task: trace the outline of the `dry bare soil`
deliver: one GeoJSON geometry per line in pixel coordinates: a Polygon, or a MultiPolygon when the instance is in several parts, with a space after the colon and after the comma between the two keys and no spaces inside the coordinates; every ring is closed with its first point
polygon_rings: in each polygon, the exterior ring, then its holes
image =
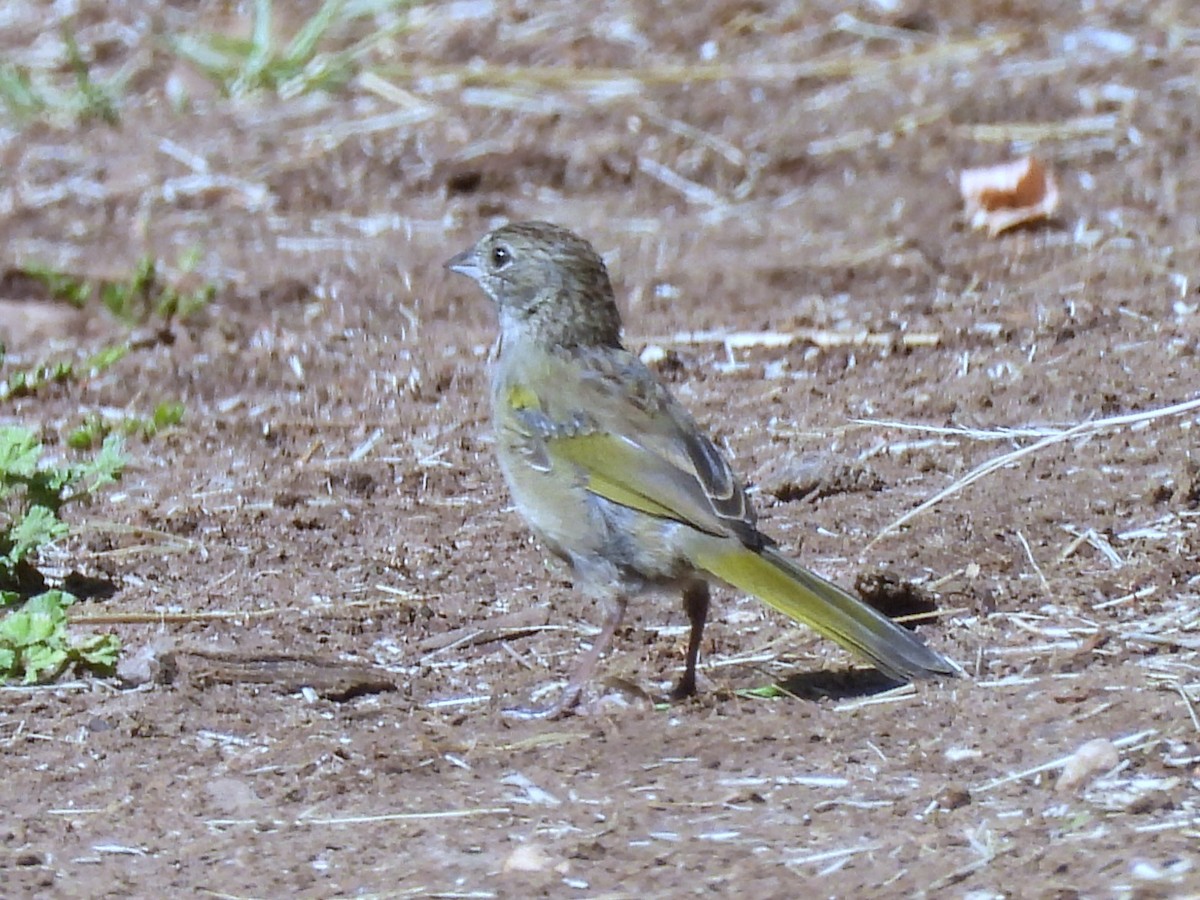
{"type": "MultiPolygon", "coordinates": [[[[1200,445],[1199,390],[1200,14],[1191,2],[700,2],[671,9],[656,3],[451,2],[339,23],[321,44],[334,50],[401,21],[362,56],[358,78],[333,91],[226,97],[173,51],[168,36],[245,33],[248,16],[230,3],[79,3],[73,27],[98,80],[123,72],[118,124],[13,119],[0,125],[0,242],[5,270],[39,263],[89,278],[119,277],[147,254],[171,264],[194,246],[218,297],[197,319],[137,337],[133,352],[104,374],[6,401],[0,417],[37,426],[52,445],[88,412],[144,415],[164,398],[186,404],[184,424],[150,441],[132,441],[124,481],[76,518],[81,534],[44,558],[50,574],[78,570],[116,588],[79,606],[80,627],[118,631],[137,686],[100,677],[0,692],[0,876],[5,896],[737,896],[1200,897],[1200,445]],[[488,443],[486,355],[494,327],[487,301],[440,264],[497,222],[548,218],[585,234],[608,258],[634,348],[643,349],[754,486],[764,528],[817,570],[898,610],[935,604],[918,629],[968,676],[891,692],[836,648],[741,597],[722,592],[705,640],[702,697],[679,705],[653,704],[681,667],[686,618],[673,597],[641,602],[606,661],[594,711],[558,722],[511,721],[501,711],[554,689],[598,619],[510,510],[488,443]],[[1057,173],[1065,200],[1054,220],[992,238],[965,226],[953,173],[1034,150],[1057,173]],[[1101,738],[1120,755],[1073,786],[1055,788],[1065,757],[1101,738]],[[954,484],[960,487],[895,530],[888,524],[954,484]],[[782,681],[783,697],[746,693],[782,681]]],[[[98,306],[70,314],[15,278],[4,281],[5,372],[100,347],[122,331],[98,306]]],[[[60,4],[7,4],[3,51],[15,62],[61,58],[60,4]]],[[[275,28],[286,39],[316,8],[280,3],[275,28]]]]}

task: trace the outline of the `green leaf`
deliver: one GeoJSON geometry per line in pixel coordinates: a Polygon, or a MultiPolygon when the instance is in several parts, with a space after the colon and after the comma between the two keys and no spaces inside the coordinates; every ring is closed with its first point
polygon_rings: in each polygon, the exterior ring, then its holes
{"type": "Polygon", "coordinates": [[[115,667],[121,648],[121,640],[114,634],[92,634],[72,645],[71,650],[72,656],[87,667],[102,670],[110,670],[115,667]]]}
{"type": "Polygon", "coordinates": [[[103,347],[88,359],[84,368],[92,375],[98,374],[109,368],[128,354],[130,347],[128,343],[119,343],[103,347]]]}
{"type": "Polygon", "coordinates": [[[78,308],[82,308],[92,293],[92,286],[84,279],[58,271],[44,264],[32,263],[25,267],[24,272],[41,283],[46,288],[53,298],[65,301],[78,308]]]}
{"type": "Polygon", "coordinates": [[[8,646],[19,649],[45,644],[66,645],[61,635],[62,627],[65,623],[65,614],[60,608],[56,610],[50,609],[33,610],[27,607],[33,603],[31,600],[27,606],[5,617],[0,623],[0,639],[8,646]]]}
{"type": "Polygon", "coordinates": [[[122,473],[125,461],[124,452],[124,441],[121,435],[113,433],[108,435],[94,458],[80,470],[80,477],[91,481],[85,490],[90,494],[95,493],[98,489],[116,481],[122,473]]]}
{"type": "Polygon", "coordinates": [[[33,618],[24,610],[19,610],[4,617],[0,622],[0,644],[10,647],[26,647],[32,640],[30,636],[33,630],[33,618]]]}
{"type": "MultiPolygon", "coordinates": [[[[54,679],[70,665],[100,671],[112,670],[121,646],[116,635],[87,635],[74,642],[69,639],[66,609],[76,600],[72,594],[59,590],[46,591],[26,600],[22,593],[40,580],[27,561],[39,549],[67,535],[71,528],[57,516],[60,507],[69,500],[89,495],[118,478],[123,466],[123,443],[119,435],[108,435],[93,458],[75,466],[43,461],[43,447],[33,431],[17,426],[0,426],[0,583],[0,608],[5,614],[0,617],[0,678],[21,678],[27,683],[54,679]]],[[[175,415],[173,408],[165,406],[158,414],[165,422],[175,415]]],[[[0,384],[0,397],[7,396],[0,384]]],[[[94,425],[104,425],[98,417],[94,425]]]]}
{"type": "Polygon", "coordinates": [[[87,62],[79,51],[74,32],[64,24],[62,31],[62,36],[67,53],[67,60],[76,77],[76,84],[82,103],[81,118],[98,118],[111,125],[118,125],[119,119],[114,99],[99,85],[92,79],[87,62]]]}
{"type": "Polygon", "coordinates": [[[311,17],[297,33],[284,52],[283,61],[290,67],[299,68],[315,54],[318,43],[328,30],[343,5],[342,0],[328,0],[321,7],[316,14],[311,17]]]}
{"type": "Polygon", "coordinates": [[[24,682],[30,684],[45,680],[50,680],[62,671],[69,659],[69,651],[64,647],[51,644],[36,644],[27,648],[23,655],[25,669],[24,682]]]}
{"type": "Polygon", "coordinates": [[[773,684],[755,688],[736,690],[738,696],[751,699],[776,699],[791,696],[788,692],[784,690],[777,685],[773,684]]]}
{"type": "Polygon", "coordinates": [[[0,66],[0,100],[16,118],[24,119],[29,118],[45,109],[46,101],[34,86],[27,69],[6,63],[0,66]]]}
{"type": "Polygon", "coordinates": [[[71,448],[78,450],[85,450],[96,446],[100,439],[109,432],[107,425],[99,415],[89,414],[80,426],[68,433],[66,441],[71,448]]]}
{"type": "Polygon", "coordinates": [[[59,519],[53,510],[41,505],[33,505],[9,527],[5,540],[9,547],[6,557],[8,563],[13,566],[38,549],[69,534],[69,527],[59,519]]]}
{"type": "Polygon", "coordinates": [[[165,402],[158,405],[154,410],[152,420],[155,431],[177,425],[183,420],[185,409],[184,404],[179,402],[165,402]]]}
{"type": "Polygon", "coordinates": [[[27,683],[46,681],[58,676],[67,666],[72,664],[99,671],[112,671],[120,650],[120,640],[114,635],[88,635],[73,643],[68,640],[66,608],[77,601],[72,594],[59,590],[50,590],[31,598],[18,610],[0,619],[0,677],[20,677],[27,683]]]}
{"type": "Polygon", "coordinates": [[[65,622],[65,609],[77,602],[76,596],[69,592],[55,589],[46,591],[30,599],[26,608],[31,608],[40,611],[45,611],[52,614],[61,614],[61,619],[65,622]]]}
{"type": "Polygon", "coordinates": [[[0,482],[14,477],[21,478],[31,478],[36,471],[41,454],[42,446],[31,430],[17,426],[2,426],[0,430],[0,482]]]}

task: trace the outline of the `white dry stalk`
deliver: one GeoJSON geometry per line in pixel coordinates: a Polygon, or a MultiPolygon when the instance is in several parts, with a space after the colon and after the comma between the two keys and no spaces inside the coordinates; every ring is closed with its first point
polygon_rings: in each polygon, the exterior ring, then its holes
{"type": "Polygon", "coordinates": [[[862,846],[825,851],[814,853],[788,860],[784,864],[789,867],[800,866],[842,858],[863,853],[868,853],[880,849],[882,845],[876,844],[870,844],[862,846]]]}
{"type": "Polygon", "coordinates": [[[809,343],[821,349],[861,346],[891,347],[897,344],[904,347],[936,347],[941,341],[941,334],[933,332],[877,333],[865,330],[843,331],[809,328],[803,328],[790,331],[731,332],[720,330],[684,331],[644,338],[641,342],[648,344],[691,346],[705,344],[722,344],[729,358],[733,359],[733,350],[752,348],[784,348],[799,343],[809,343]]]}
{"type": "Polygon", "coordinates": [[[1149,585],[1138,590],[1113,599],[1094,604],[1092,610],[1101,610],[1134,601],[1138,601],[1146,599],[1154,595],[1158,589],[1157,585],[1149,585]]]}
{"type": "Polygon", "coordinates": [[[349,458],[349,462],[358,462],[365,458],[374,448],[385,433],[384,428],[376,428],[367,438],[350,453],[349,458]]]}
{"type": "Polygon", "coordinates": [[[1119,569],[1126,565],[1124,561],[1104,536],[1090,527],[1082,532],[1071,526],[1063,526],[1063,530],[1076,537],[1059,556],[1060,562],[1072,555],[1081,544],[1086,543],[1095,549],[1108,560],[1114,569],[1119,569]]]}
{"type": "Polygon", "coordinates": [[[870,706],[888,704],[906,701],[917,697],[917,689],[911,682],[880,693],[856,700],[840,704],[834,707],[834,711],[851,711],[870,706]]]}
{"type": "Polygon", "coordinates": [[[957,136],[969,141],[999,143],[1023,142],[1032,144],[1049,140],[1065,140],[1088,136],[1115,137],[1117,130],[1121,125],[1120,117],[1115,114],[1100,114],[1046,123],[1012,123],[959,125],[954,129],[957,136]]]}
{"type": "Polygon", "coordinates": [[[1198,717],[1195,705],[1183,685],[1176,684],[1175,688],[1182,699],[1197,733],[1200,734],[1200,717],[1198,717]]]}
{"type": "Polygon", "coordinates": [[[507,815],[513,811],[507,807],[483,807],[424,812],[390,813],[374,815],[323,817],[315,817],[301,816],[289,824],[293,827],[299,827],[311,825],[321,825],[325,826],[367,824],[371,825],[390,822],[427,821],[493,815],[507,815]]]}
{"type": "Polygon", "coordinates": [[[960,436],[979,441],[1011,441],[1018,438],[1040,438],[1061,433],[1062,429],[1046,426],[1003,427],[987,430],[962,426],[941,426],[890,420],[868,419],[853,419],[854,424],[898,430],[908,430],[937,435],[960,436]]]}
{"type": "MultiPolygon", "coordinates": [[[[1069,754],[1024,770],[1006,775],[971,788],[972,793],[981,793],[993,790],[1000,786],[1051,770],[1063,768],[1074,756],[1075,751],[1069,754]]],[[[1112,744],[1119,749],[1134,748],[1146,739],[1157,734],[1157,729],[1149,729],[1112,740],[1112,744]]]]}
{"type": "Polygon", "coordinates": [[[717,207],[725,204],[726,200],[710,188],[690,180],[666,166],[644,155],[639,155],[637,159],[638,170],[681,194],[688,202],[708,207],[717,207]]]}
{"type": "Polygon", "coordinates": [[[1049,447],[1083,436],[1127,427],[1164,418],[1181,416],[1200,409],[1200,399],[1194,399],[1143,412],[1121,415],[1080,423],[1042,438],[1035,443],[1000,455],[983,463],[957,481],[937,493],[886,526],[869,542],[864,550],[868,549],[885,537],[899,530],[903,525],[979,480],[998,470],[1049,447]]]}
{"type": "Polygon", "coordinates": [[[1016,533],[1018,539],[1033,569],[1040,581],[1043,590],[1047,595],[1051,595],[1052,591],[1049,583],[1046,577],[1033,554],[1032,549],[1022,531],[1018,529],[1016,533]]]}

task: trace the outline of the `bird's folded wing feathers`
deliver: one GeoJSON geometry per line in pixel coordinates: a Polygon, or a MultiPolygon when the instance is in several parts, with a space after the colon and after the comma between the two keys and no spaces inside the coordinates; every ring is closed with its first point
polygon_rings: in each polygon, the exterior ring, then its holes
{"type": "Polygon", "coordinates": [[[667,459],[625,438],[599,432],[552,439],[547,442],[547,450],[552,459],[576,466],[590,491],[611,501],[659,517],[680,521],[707,533],[724,536],[730,533],[729,522],[716,513],[700,481],[693,472],[680,468],[667,459]]]}
{"type": "Polygon", "coordinates": [[[754,525],[754,516],[742,488],[725,459],[670,396],[637,361],[627,357],[619,374],[607,371],[611,358],[584,371],[583,378],[574,372],[553,373],[576,382],[571,391],[554,391],[553,397],[570,397],[570,408],[559,408],[525,390],[515,414],[534,452],[551,464],[572,465],[590,491],[611,501],[656,516],[683,522],[711,535],[736,536],[753,544],[762,540],[754,525]]]}

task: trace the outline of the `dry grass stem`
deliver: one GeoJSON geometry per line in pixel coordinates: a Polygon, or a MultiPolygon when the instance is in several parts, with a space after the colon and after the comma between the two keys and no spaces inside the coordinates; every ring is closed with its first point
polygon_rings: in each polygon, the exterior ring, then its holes
{"type": "Polygon", "coordinates": [[[1043,592],[1048,595],[1052,595],[1052,590],[1046,577],[1033,554],[1032,549],[1022,531],[1018,529],[1016,535],[1029,561],[1041,584],[1043,592]]]}
{"type": "MultiPolygon", "coordinates": [[[[981,784],[971,788],[972,792],[982,793],[991,791],[998,787],[1049,771],[1062,768],[1072,757],[1073,753],[1064,756],[1019,772],[1011,773],[996,779],[981,784]]],[[[1133,750],[1145,745],[1144,741],[1158,733],[1156,729],[1149,729],[1112,740],[1112,744],[1119,749],[1126,749],[1133,750]]]]}
{"type": "Polygon", "coordinates": [[[882,848],[881,844],[871,844],[854,847],[831,850],[801,856],[785,861],[784,866],[795,867],[810,865],[831,860],[841,860],[860,854],[873,852],[882,848]]]}
{"type": "Polygon", "coordinates": [[[1177,684],[1175,688],[1183,701],[1196,732],[1200,735],[1200,718],[1197,713],[1196,706],[1184,686],[1177,684]]]}
{"type": "Polygon", "coordinates": [[[1044,437],[1031,445],[1002,454],[978,466],[965,476],[931,497],[883,528],[867,545],[863,550],[869,549],[885,537],[899,530],[903,525],[979,480],[996,471],[1044,449],[1070,440],[1111,430],[1131,427],[1147,422],[1186,415],[1200,409],[1200,399],[1194,399],[1138,413],[1125,414],[1082,423],[1044,437]]]}
{"type": "Polygon", "coordinates": [[[799,329],[788,332],[745,332],[707,331],[677,332],[673,334],[643,338],[638,342],[653,345],[688,345],[721,344],[731,356],[734,350],[753,348],[780,348],[806,343],[824,349],[852,346],[885,347],[930,347],[940,344],[941,335],[934,333],[906,332],[902,333],[876,333],[863,330],[842,332],[823,329],[799,329]]]}
{"type": "Polygon", "coordinates": [[[321,817],[311,816],[301,816],[292,823],[294,827],[315,825],[324,826],[368,824],[379,824],[393,822],[418,822],[495,815],[509,815],[513,811],[507,807],[482,807],[479,808],[456,809],[426,812],[389,813],[372,815],[321,817]]]}
{"type": "Polygon", "coordinates": [[[986,143],[1017,143],[1034,144],[1045,141],[1060,140],[1072,140],[1093,135],[1111,135],[1115,138],[1117,131],[1121,126],[1121,119],[1116,114],[1104,114],[1044,123],[1010,123],[962,125],[955,128],[955,134],[962,139],[986,143]]]}
{"type": "Polygon", "coordinates": [[[633,68],[471,65],[467,66],[383,66],[374,70],[381,76],[400,83],[413,83],[432,90],[471,85],[497,85],[531,87],[565,90],[589,88],[598,84],[632,84],[638,86],[696,84],[719,81],[773,83],[789,83],[801,80],[849,79],[859,84],[881,83],[902,71],[930,66],[961,67],[983,56],[1000,54],[1021,39],[1015,34],[998,34],[979,39],[940,42],[925,48],[872,57],[839,53],[795,63],[763,64],[721,64],[656,65],[633,68]]]}
{"type": "Polygon", "coordinates": [[[843,712],[852,711],[871,706],[889,704],[915,699],[918,695],[918,691],[915,685],[907,683],[883,692],[836,705],[833,709],[837,712],[843,712]]]}

